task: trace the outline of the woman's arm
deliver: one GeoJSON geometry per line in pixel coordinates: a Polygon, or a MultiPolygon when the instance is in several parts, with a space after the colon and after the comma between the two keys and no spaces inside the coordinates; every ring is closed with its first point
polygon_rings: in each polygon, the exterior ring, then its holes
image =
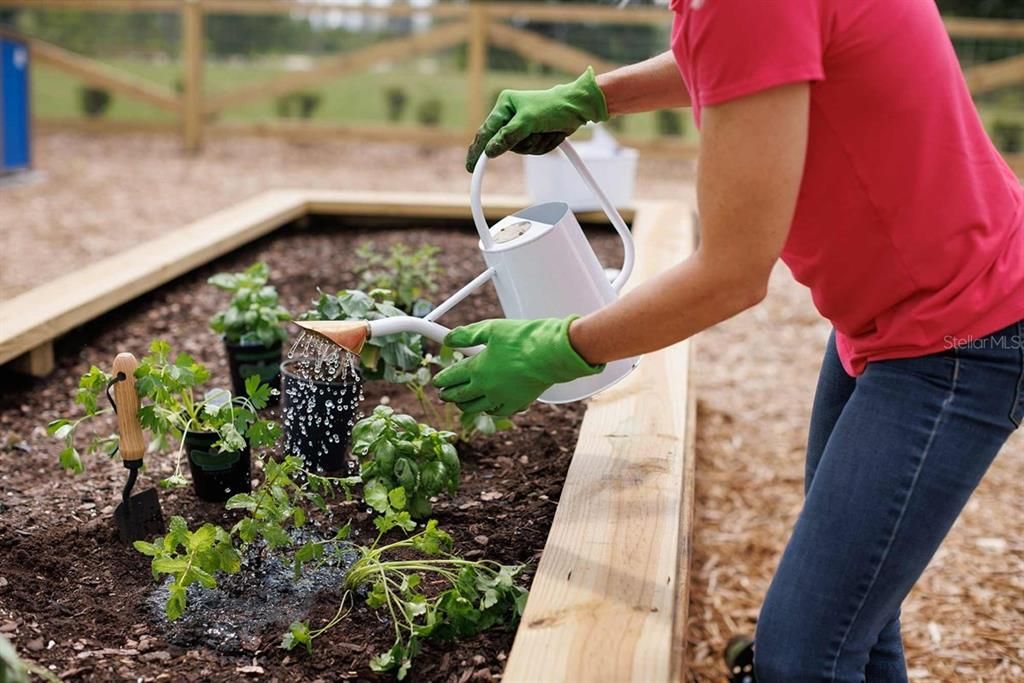
{"type": "Polygon", "coordinates": [[[701,244],[693,256],[628,293],[613,304],[574,322],[568,331],[572,346],[587,362],[597,364],[654,351],[687,338],[758,303],[765,296],[769,275],[782,249],[792,220],[804,166],[808,132],[809,86],[803,83],[780,87],[703,109],[697,192],[701,218],[701,244]]]}
{"type": "Polygon", "coordinates": [[[610,116],[651,111],[660,109],[686,107],[690,105],[690,97],[683,81],[672,53],[667,52],[636,64],[625,66],[597,77],[597,83],[605,96],[610,116]]]}

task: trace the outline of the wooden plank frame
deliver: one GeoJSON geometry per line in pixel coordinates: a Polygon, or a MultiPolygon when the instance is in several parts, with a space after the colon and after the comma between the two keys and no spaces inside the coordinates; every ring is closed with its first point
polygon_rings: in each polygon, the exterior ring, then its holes
{"type": "MultiPolygon", "coordinates": [[[[390,218],[421,217],[443,219],[470,219],[468,197],[459,194],[335,191],[276,190],[264,193],[167,234],[90,265],[0,303],[0,366],[51,343],[66,332],[181,275],[309,213],[343,216],[360,216],[390,218]]],[[[499,218],[528,204],[525,198],[488,194],[486,211],[491,218],[499,218]]],[[[584,214],[583,218],[596,219],[597,214],[584,214]]],[[[625,211],[624,216],[631,217],[633,211],[625,211]]],[[[31,367],[44,367],[36,362],[31,367]]]]}
{"type": "MultiPolygon", "coordinates": [[[[693,432],[694,402],[689,380],[691,345],[685,343],[646,357],[633,374],[592,401],[586,413],[574,457],[503,681],[681,681],[685,673],[684,653],[694,476],[693,432]],[[635,521],[639,513],[645,518],[642,528],[635,521]]],[[[30,291],[0,305],[0,364],[13,360],[24,369],[41,374],[52,368],[52,343],[57,336],[223,254],[307,214],[404,218],[469,218],[463,195],[282,190],[266,193],[30,291]]],[[[633,285],[690,254],[694,237],[691,208],[682,202],[647,202],[624,214],[634,219],[638,258],[633,285]]],[[[491,196],[486,203],[491,219],[525,206],[522,197],[491,196]]]]}
{"type": "MultiPolygon", "coordinates": [[[[695,402],[690,383],[691,345],[687,342],[647,356],[629,377],[591,400],[503,680],[519,683],[538,681],[563,682],[682,681],[687,675],[684,654],[693,512],[695,402]]],[[[212,260],[307,214],[380,218],[470,219],[469,206],[462,194],[283,190],[268,192],[39,287],[0,304],[0,364],[13,361],[28,371],[45,372],[52,363],[53,342],[59,335],[212,260]]],[[[687,256],[695,246],[695,222],[690,204],[680,201],[643,202],[622,214],[632,220],[637,247],[637,264],[630,285],[634,286],[687,256]]],[[[489,196],[485,204],[488,217],[495,220],[528,204],[522,197],[489,196]]],[[[579,218],[592,221],[604,216],[587,213],[579,218]]]]}
{"type": "Polygon", "coordinates": [[[284,74],[262,82],[242,86],[235,90],[207,98],[202,110],[209,114],[215,114],[226,108],[263,100],[274,96],[283,95],[303,88],[318,86],[354,72],[363,70],[383,61],[398,61],[464,43],[468,37],[468,22],[461,21],[442,25],[422,33],[415,33],[404,37],[383,40],[366,47],[319,60],[315,67],[308,71],[284,74]]]}
{"type": "Polygon", "coordinates": [[[36,39],[29,39],[33,57],[37,63],[48,65],[78,78],[85,83],[110,90],[144,102],[169,112],[176,113],[182,108],[178,99],[171,90],[102,63],[66,50],[55,45],[36,39]]]}

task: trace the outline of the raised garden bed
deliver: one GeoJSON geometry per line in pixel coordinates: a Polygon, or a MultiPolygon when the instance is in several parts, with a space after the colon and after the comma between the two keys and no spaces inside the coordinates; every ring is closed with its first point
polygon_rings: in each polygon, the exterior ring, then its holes
{"type": "MultiPolygon", "coordinates": [[[[287,609],[261,611],[243,628],[214,638],[202,624],[170,629],[150,606],[157,599],[146,558],[118,544],[109,519],[125,475],[119,464],[93,460],[84,474],[72,479],[55,468],[55,443],[38,429],[50,419],[70,413],[75,380],[91,363],[106,367],[119,349],[143,354],[150,339],[159,337],[198,358],[226,385],[229,372],[220,342],[205,328],[221,297],[203,283],[210,274],[266,260],[286,306],[302,311],[319,286],[327,290],[354,286],[354,246],[369,238],[378,243],[433,243],[442,247],[441,292],[450,291],[477,273],[480,259],[471,233],[420,228],[386,231],[348,226],[343,231],[330,221],[305,229],[293,228],[260,240],[80,328],[57,343],[56,370],[47,380],[32,381],[5,373],[0,415],[3,436],[0,511],[0,626],[24,654],[72,678],[168,677],[175,680],[237,680],[241,675],[277,674],[282,680],[377,676],[366,666],[371,655],[389,646],[390,628],[361,603],[345,625],[317,643],[314,655],[277,649],[282,633],[294,618],[327,619],[337,603],[337,590],[321,585],[306,586],[304,595],[281,596],[294,588],[273,584],[244,587],[257,596],[249,607],[288,603],[287,609]]],[[[528,632],[567,646],[552,680],[588,670],[583,653],[572,647],[575,607],[563,603],[554,619],[544,611],[588,592],[592,611],[640,613],[628,626],[634,646],[616,670],[652,673],[648,680],[679,677],[679,652],[644,653],[645,646],[664,649],[666,632],[678,638],[685,609],[686,542],[634,564],[636,574],[655,570],[667,580],[661,587],[638,575],[639,591],[622,604],[593,605],[596,587],[623,583],[607,565],[637,550],[637,543],[601,536],[599,527],[622,513],[648,516],[643,542],[659,545],[658,538],[678,541],[687,528],[682,485],[655,488],[645,501],[622,489],[622,482],[682,478],[693,461],[684,455],[688,400],[685,384],[647,418],[643,389],[664,372],[687,373],[685,352],[648,363],[642,375],[594,402],[594,419],[578,445],[589,457],[577,458],[574,501],[559,508],[563,530],[548,537],[584,413],[584,405],[538,406],[516,420],[520,428],[461,446],[463,485],[456,496],[437,501],[433,517],[455,537],[456,551],[469,558],[485,556],[503,563],[526,563],[546,576],[540,587],[548,596],[528,604],[518,668],[514,663],[505,680],[536,680],[530,666],[546,666],[528,632]],[[598,509],[621,494],[634,511],[598,509]],[[575,538],[569,528],[580,523],[597,533],[575,538]],[[558,596],[549,595],[566,565],[569,573],[558,596]],[[603,479],[607,490],[585,490],[603,479]],[[546,558],[536,567],[547,538],[546,558]],[[595,508],[577,504],[588,496],[595,508]]],[[[509,629],[491,631],[451,645],[429,643],[416,661],[414,680],[491,680],[503,672],[515,633],[509,629]]],[[[165,515],[181,514],[190,524],[233,519],[219,504],[197,502],[189,489],[160,492],[165,515]]],[[[387,398],[395,409],[418,415],[417,403],[405,388],[369,381],[364,410],[387,398]]],[[[461,304],[444,320],[453,325],[501,314],[489,290],[461,304]]],[[[354,529],[368,536],[374,529],[362,504],[341,502],[334,514],[352,518],[354,529]]],[[[597,234],[593,241],[603,261],[614,264],[619,257],[614,236],[597,234]]],[[[151,456],[147,484],[171,473],[173,463],[151,456]]],[[[684,252],[690,246],[678,235],[661,238],[660,246],[684,252]]],[[[667,250],[648,263],[648,271],[682,255],[667,250]]],[[[653,215],[652,221],[685,220],[686,216],[653,215]]],[[[598,679],[612,680],[616,669],[606,669],[598,679]]]]}

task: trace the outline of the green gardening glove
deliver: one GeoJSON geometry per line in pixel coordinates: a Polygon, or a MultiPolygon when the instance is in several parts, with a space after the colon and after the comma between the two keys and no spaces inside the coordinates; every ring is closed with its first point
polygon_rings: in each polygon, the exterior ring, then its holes
{"type": "Polygon", "coordinates": [[[483,321],[451,331],[445,338],[445,345],[455,348],[463,348],[484,344],[486,348],[477,355],[467,358],[437,374],[433,381],[443,400],[457,403],[462,412],[473,413],[485,412],[495,416],[506,416],[524,410],[552,385],[599,373],[605,365],[591,366],[572,348],[567,330],[577,315],[564,319],[517,320],[499,319],[483,321]]]}
{"type": "Polygon", "coordinates": [[[557,147],[563,140],[589,121],[600,122],[607,121],[609,116],[604,95],[597,84],[593,69],[589,67],[575,82],[555,86],[543,91],[520,91],[506,90],[501,92],[493,109],[477,133],[468,151],[466,165],[468,171],[472,172],[481,154],[485,153],[492,158],[511,150],[517,153],[537,155],[548,153],[557,147]]]}

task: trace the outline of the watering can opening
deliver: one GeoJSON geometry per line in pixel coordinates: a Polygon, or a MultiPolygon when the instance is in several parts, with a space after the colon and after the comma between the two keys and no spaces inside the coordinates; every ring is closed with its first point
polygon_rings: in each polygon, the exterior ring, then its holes
{"type": "Polygon", "coordinates": [[[355,355],[359,354],[370,335],[370,327],[366,321],[291,321],[304,331],[315,335],[330,342],[355,355]]]}

